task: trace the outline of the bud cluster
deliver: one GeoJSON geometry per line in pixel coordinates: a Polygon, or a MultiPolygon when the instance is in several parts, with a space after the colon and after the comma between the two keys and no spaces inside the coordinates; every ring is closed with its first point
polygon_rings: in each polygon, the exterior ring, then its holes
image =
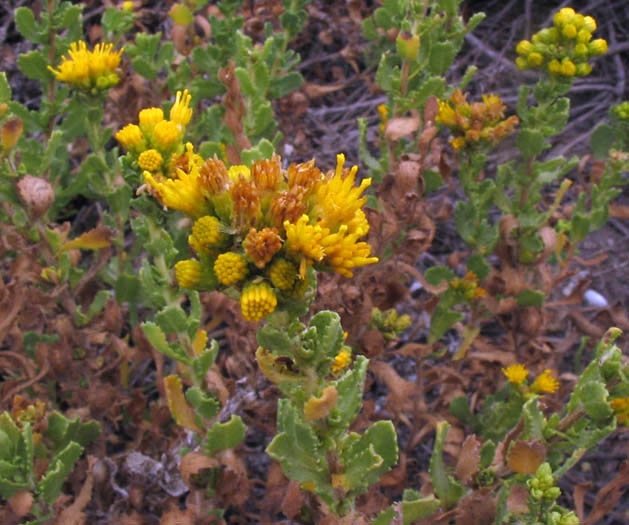
{"type": "Polygon", "coordinates": [[[592,71],[592,67],[588,62],[591,58],[602,55],[608,50],[607,42],[603,39],[592,40],[592,33],[596,30],[597,26],[595,19],[575,12],[572,8],[566,7],[557,12],[554,17],[554,25],[550,28],[545,28],[534,34],[531,41],[525,40],[520,41],[516,47],[516,51],[519,55],[515,62],[519,69],[540,69],[548,72],[552,77],[569,78],[576,76],[586,76],[592,71]]]}
{"type": "Polygon", "coordinates": [[[482,95],[482,102],[467,103],[466,95],[458,88],[448,100],[439,101],[439,112],[435,121],[448,127],[456,137],[450,140],[453,147],[457,150],[470,145],[495,145],[502,141],[505,137],[514,132],[519,120],[517,116],[511,116],[505,119],[504,114],[506,107],[500,98],[495,95],[482,95]]]}
{"type": "Polygon", "coordinates": [[[462,300],[473,302],[477,301],[486,295],[486,290],[479,286],[479,282],[477,276],[469,270],[463,278],[455,278],[450,281],[450,288],[461,295],[462,300]]]}

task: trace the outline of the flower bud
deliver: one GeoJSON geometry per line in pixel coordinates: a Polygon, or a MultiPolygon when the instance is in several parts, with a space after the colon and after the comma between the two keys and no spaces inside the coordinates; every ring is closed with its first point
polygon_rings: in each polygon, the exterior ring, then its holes
{"type": "Polygon", "coordinates": [[[541,54],[535,52],[528,54],[527,61],[530,67],[536,67],[542,64],[543,60],[543,58],[541,54]]]}
{"type": "Polygon", "coordinates": [[[587,45],[583,43],[577,43],[574,48],[574,53],[575,57],[580,58],[587,58],[589,53],[589,50],[587,45]]]}
{"type": "Polygon", "coordinates": [[[33,218],[37,219],[47,212],[54,200],[54,190],[48,181],[42,178],[26,175],[18,181],[17,186],[18,194],[25,204],[33,218]]]}
{"type": "Polygon", "coordinates": [[[525,56],[527,55],[533,50],[533,46],[531,42],[527,40],[523,40],[518,43],[516,47],[516,51],[519,55],[523,55],[525,56]]]}
{"type": "Polygon", "coordinates": [[[522,57],[517,57],[515,62],[518,69],[523,70],[527,69],[528,67],[528,62],[526,58],[522,57]]]}
{"type": "Polygon", "coordinates": [[[573,24],[567,24],[563,26],[562,31],[562,35],[567,38],[569,39],[573,39],[576,37],[577,33],[577,29],[575,25],[573,24]]]}
{"type": "Polygon", "coordinates": [[[1,103],[0,106],[0,116],[2,116],[7,112],[8,108],[8,104],[6,103],[1,103]]]}
{"type": "Polygon", "coordinates": [[[582,29],[578,31],[576,39],[578,43],[587,43],[591,40],[592,36],[591,32],[586,29],[582,29]]]}
{"type": "Polygon", "coordinates": [[[576,73],[575,71],[576,76],[582,77],[586,76],[590,74],[592,70],[592,66],[588,63],[578,63],[576,67],[576,73]]]}
{"type": "Polygon", "coordinates": [[[606,39],[596,39],[588,44],[589,50],[592,55],[597,56],[603,55],[608,49],[608,45],[606,39]]]}
{"type": "Polygon", "coordinates": [[[583,27],[588,31],[591,33],[595,31],[597,28],[597,24],[594,18],[590,16],[585,16],[583,20],[583,27]]]}
{"type": "Polygon", "coordinates": [[[174,23],[177,25],[186,27],[192,24],[194,20],[194,16],[191,10],[183,3],[173,5],[169,13],[170,16],[174,23]]]}
{"type": "Polygon", "coordinates": [[[23,129],[23,124],[21,118],[16,117],[6,122],[5,122],[0,130],[0,140],[5,151],[11,150],[15,145],[21,136],[23,129]]]}
{"type": "Polygon", "coordinates": [[[555,14],[553,19],[555,26],[562,26],[571,22],[576,14],[573,8],[563,8],[555,14]]]}
{"type": "Polygon", "coordinates": [[[574,76],[576,72],[576,67],[574,63],[568,59],[564,59],[561,64],[561,73],[563,76],[570,77],[574,76]]]}
{"type": "Polygon", "coordinates": [[[405,61],[413,61],[417,59],[419,53],[420,41],[418,35],[412,35],[408,32],[404,32],[399,34],[396,40],[396,45],[398,53],[405,61]]]}

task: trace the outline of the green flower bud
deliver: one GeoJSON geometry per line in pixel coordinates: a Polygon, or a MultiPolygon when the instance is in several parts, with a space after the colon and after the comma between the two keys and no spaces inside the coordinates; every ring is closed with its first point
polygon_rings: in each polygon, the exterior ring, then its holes
{"type": "Polygon", "coordinates": [[[592,66],[588,63],[578,63],[576,67],[576,73],[575,71],[576,76],[582,77],[586,76],[590,74],[592,70],[592,66]]]}
{"type": "Polygon", "coordinates": [[[587,45],[583,43],[577,43],[574,48],[574,53],[575,57],[580,58],[587,58],[589,54],[589,50],[587,45]]]}
{"type": "Polygon", "coordinates": [[[565,514],[564,514],[559,523],[559,525],[577,525],[581,524],[579,519],[573,511],[571,511],[565,514]]]}
{"type": "Polygon", "coordinates": [[[417,59],[419,53],[420,43],[419,37],[416,35],[412,35],[408,32],[404,32],[399,34],[396,40],[396,45],[398,53],[404,60],[413,61],[417,59]]]}
{"type": "Polygon", "coordinates": [[[546,490],[544,494],[544,498],[547,500],[552,501],[556,500],[561,494],[561,491],[559,487],[554,486],[547,489],[546,490]]]}
{"type": "Polygon", "coordinates": [[[528,62],[526,58],[519,56],[521,57],[517,57],[515,61],[516,65],[520,70],[524,70],[528,68],[528,62]]]}

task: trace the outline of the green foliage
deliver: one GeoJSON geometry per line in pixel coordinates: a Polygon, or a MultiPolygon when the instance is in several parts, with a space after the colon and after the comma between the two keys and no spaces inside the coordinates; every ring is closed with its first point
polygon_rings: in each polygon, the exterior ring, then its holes
{"type": "Polygon", "coordinates": [[[204,449],[209,456],[213,455],[222,450],[236,447],[244,440],[245,436],[246,428],[240,416],[232,415],[229,421],[225,423],[216,423],[208,430],[204,444],[204,449]]]}

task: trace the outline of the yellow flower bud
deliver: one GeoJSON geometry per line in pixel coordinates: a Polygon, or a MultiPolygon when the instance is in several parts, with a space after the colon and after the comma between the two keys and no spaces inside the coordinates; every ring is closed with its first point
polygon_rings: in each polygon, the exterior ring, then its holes
{"type": "Polygon", "coordinates": [[[401,32],[396,39],[396,45],[398,53],[405,61],[413,61],[417,59],[419,53],[420,43],[419,37],[406,32],[401,32]]]}
{"type": "Polygon", "coordinates": [[[588,31],[591,33],[595,31],[597,28],[597,24],[594,18],[590,16],[585,16],[583,20],[583,27],[588,31]]]}
{"type": "Polygon", "coordinates": [[[576,76],[584,77],[590,74],[592,70],[592,66],[588,63],[578,63],[576,67],[576,73],[575,71],[576,76]]]}
{"type": "Polygon", "coordinates": [[[181,140],[181,134],[178,126],[175,122],[163,120],[156,124],[153,133],[153,139],[156,146],[163,151],[167,151],[175,146],[181,140]]]}
{"type": "Polygon", "coordinates": [[[525,56],[529,54],[532,50],[533,45],[530,41],[526,40],[523,40],[518,43],[516,47],[516,51],[519,55],[523,55],[525,56]]]}
{"type": "Polygon", "coordinates": [[[584,43],[586,44],[591,40],[592,36],[591,32],[586,29],[582,29],[578,31],[576,39],[578,43],[584,43]]]}
{"type": "Polygon", "coordinates": [[[556,26],[562,26],[571,22],[576,13],[572,8],[567,7],[562,9],[555,14],[553,19],[556,26]]]}
{"type": "Polygon", "coordinates": [[[284,259],[277,259],[272,264],[269,270],[269,276],[273,285],[280,290],[289,290],[293,287],[297,277],[297,267],[292,263],[284,259]]]}
{"type": "Polygon", "coordinates": [[[153,149],[149,149],[141,153],[138,159],[138,165],[142,170],[146,170],[150,172],[154,172],[158,171],[161,167],[163,163],[163,157],[157,150],[153,149]]]}
{"type": "Polygon", "coordinates": [[[556,59],[554,59],[549,62],[548,66],[548,70],[551,74],[556,75],[560,75],[562,70],[561,63],[556,59]]]}
{"type": "Polygon", "coordinates": [[[527,69],[529,67],[527,59],[521,56],[516,58],[515,62],[518,69],[523,70],[527,69]]]}
{"type": "Polygon", "coordinates": [[[199,261],[190,259],[191,260],[184,260],[180,261],[175,264],[175,273],[176,279],[180,287],[184,288],[193,289],[199,285],[201,281],[202,270],[202,266],[199,261]]]}
{"type": "Polygon", "coordinates": [[[0,129],[0,139],[2,146],[5,151],[9,151],[15,146],[21,135],[23,130],[23,125],[22,120],[18,117],[16,117],[4,123],[0,129]]]}
{"type": "Polygon", "coordinates": [[[577,43],[574,48],[574,53],[575,57],[580,58],[587,58],[589,54],[589,50],[587,45],[583,43],[577,43]]]}
{"type": "Polygon", "coordinates": [[[563,26],[562,31],[562,35],[569,39],[573,39],[576,37],[577,33],[577,29],[575,25],[573,24],[567,24],[563,26]]]}
{"type": "Polygon", "coordinates": [[[220,245],[227,236],[221,232],[221,226],[219,220],[213,216],[205,216],[198,219],[194,224],[192,228],[192,233],[189,237],[189,243],[198,254],[200,252],[208,254],[216,247],[220,245]]]}
{"type": "Polygon", "coordinates": [[[259,321],[274,311],[277,305],[277,299],[271,287],[265,282],[250,285],[243,291],[240,302],[241,306],[241,310],[244,318],[250,321],[259,321]]]}
{"type": "Polygon", "coordinates": [[[582,14],[578,13],[576,13],[571,23],[575,26],[575,29],[580,29],[584,26],[584,22],[585,18],[582,14]]]}
{"type": "Polygon", "coordinates": [[[240,254],[233,252],[227,252],[218,256],[214,264],[214,270],[219,281],[223,284],[227,286],[234,284],[243,279],[247,274],[247,264],[245,258],[240,254]]]}
{"type": "Polygon", "coordinates": [[[241,177],[247,181],[251,180],[251,174],[250,170],[247,166],[243,165],[234,165],[229,168],[228,173],[229,177],[233,182],[237,182],[241,177]]]}
{"type": "Polygon", "coordinates": [[[127,150],[137,153],[145,149],[146,145],[145,139],[140,127],[134,124],[128,124],[115,134],[116,140],[127,150]]]}
{"type": "Polygon", "coordinates": [[[160,122],[164,120],[164,114],[162,109],[153,107],[141,110],[139,114],[139,126],[143,133],[148,134],[152,133],[156,125],[160,122]]]}
{"type": "Polygon", "coordinates": [[[588,44],[590,53],[595,56],[600,56],[607,52],[608,48],[607,40],[603,39],[596,39],[588,44]]]}
{"type": "Polygon", "coordinates": [[[133,12],[134,8],[134,4],[133,1],[124,1],[121,6],[121,10],[125,12],[129,13],[133,12]]]}
{"type": "Polygon", "coordinates": [[[529,66],[532,67],[536,67],[542,64],[543,60],[543,58],[541,54],[535,52],[528,54],[527,61],[529,66]]]}
{"type": "Polygon", "coordinates": [[[576,72],[576,68],[575,64],[571,61],[567,59],[564,59],[561,64],[561,74],[564,76],[569,77],[574,76],[576,72]]]}

